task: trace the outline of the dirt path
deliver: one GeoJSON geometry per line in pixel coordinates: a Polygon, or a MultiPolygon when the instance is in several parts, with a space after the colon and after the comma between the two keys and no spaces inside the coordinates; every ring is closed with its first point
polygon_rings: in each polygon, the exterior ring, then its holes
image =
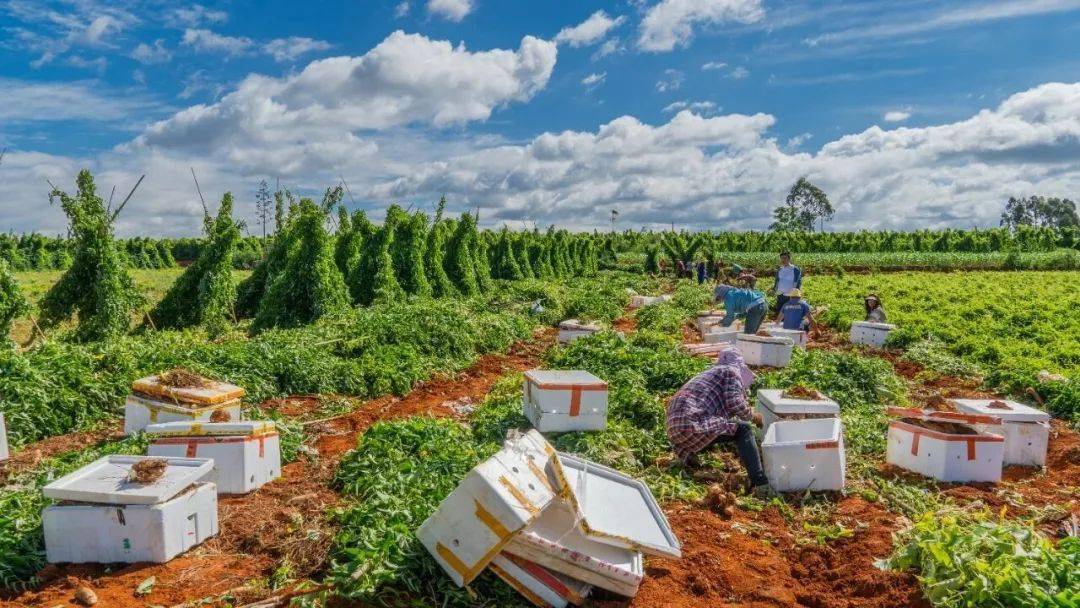
{"type": "MultiPolygon", "coordinates": [[[[291,566],[290,578],[302,579],[323,567],[335,530],[326,515],[341,499],[329,486],[342,454],[354,447],[359,436],[375,422],[417,415],[454,416],[456,404],[481,401],[497,381],[508,373],[536,367],[545,351],[554,343],[555,330],[542,330],[529,341],[515,344],[508,353],[483,355],[471,368],[455,376],[434,378],[418,385],[407,396],[377,398],[338,418],[307,427],[314,439],[307,443],[317,449],[318,457],[304,458],[283,467],[283,477],[244,497],[222,497],[219,502],[219,535],[194,550],[165,564],[134,564],[111,571],[102,565],[49,566],[41,573],[46,582],[37,589],[1,603],[2,607],[73,606],[73,587],[82,583],[92,588],[99,598],[99,606],[114,608],[144,608],[149,605],[170,606],[228,594],[241,603],[267,596],[266,580],[286,558],[291,566]],[[151,577],[157,579],[148,595],[136,598],[134,589],[151,577]]],[[[88,437],[67,440],[74,450],[93,444],[88,437]]]]}
{"type": "Polygon", "coordinates": [[[122,421],[108,421],[97,429],[50,437],[23,447],[11,455],[10,459],[0,462],[0,484],[26,471],[33,470],[44,460],[60,454],[89,448],[108,440],[117,440],[123,437],[122,421]]]}

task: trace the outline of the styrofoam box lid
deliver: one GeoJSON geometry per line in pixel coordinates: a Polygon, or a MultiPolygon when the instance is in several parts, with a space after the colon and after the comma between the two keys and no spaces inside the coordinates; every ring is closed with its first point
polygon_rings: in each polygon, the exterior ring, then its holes
{"type": "Polygon", "coordinates": [[[596,323],[584,322],[577,319],[567,319],[559,323],[559,329],[574,330],[582,330],[597,331],[601,329],[600,325],[596,323]]]}
{"type": "Polygon", "coordinates": [[[817,400],[786,398],[782,396],[783,389],[760,389],[757,394],[759,400],[770,410],[779,414],[799,413],[822,414],[839,413],[839,404],[822,394],[823,399],[817,400]]]}
{"type": "Polygon", "coordinates": [[[1010,400],[990,399],[950,399],[960,411],[999,417],[1004,421],[1019,422],[1049,422],[1050,418],[1049,413],[1030,406],[1010,400]],[[990,407],[990,402],[999,401],[1004,403],[1011,409],[1002,409],[990,407]]]}
{"type": "Polygon", "coordinates": [[[535,369],[524,372],[525,377],[540,388],[544,388],[544,385],[554,385],[558,386],[573,385],[587,386],[592,385],[600,385],[607,386],[605,382],[589,372],[582,370],[543,370],[535,369]]]}
{"type": "Polygon", "coordinates": [[[153,375],[133,381],[131,390],[154,396],[172,400],[203,405],[214,405],[243,397],[246,393],[245,389],[235,385],[223,382],[211,381],[210,387],[172,387],[161,384],[158,375],[153,375]]]}
{"type": "Polygon", "coordinates": [[[738,341],[757,342],[772,344],[794,345],[794,341],[790,337],[761,336],[754,334],[741,333],[737,338],[738,341]]]}
{"type": "Polygon", "coordinates": [[[191,421],[176,421],[172,422],[151,424],[146,427],[146,433],[150,435],[165,436],[245,436],[260,435],[276,431],[276,424],[272,421],[205,422],[191,421]]]}
{"type": "Polygon", "coordinates": [[[953,422],[963,424],[984,424],[997,425],[1002,423],[1000,416],[980,414],[952,412],[891,406],[886,408],[886,414],[895,417],[910,418],[919,420],[953,422]]]}
{"type": "Polygon", "coordinates": [[[591,560],[605,565],[613,570],[625,573],[640,578],[643,574],[643,559],[638,551],[601,543],[594,539],[586,537],[574,524],[575,514],[572,508],[564,501],[556,499],[542,512],[538,518],[518,534],[510,543],[511,549],[518,542],[527,543],[542,549],[549,554],[558,556],[577,553],[588,556],[591,560]]]}
{"type": "Polygon", "coordinates": [[[681,546],[658,503],[646,485],[615,470],[569,454],[557,453],[555,460],[558,464],[556,477],[559,484],[569,488],[576,508],[582,516],[581,527],[586,536],[598,542],[660,556],[681,557],[681,546]]]}
{"type": "Polygon", "coordinates": [[[853,321],[852,326],[862,327],[871,329],[882,330],[892,330],[896,328],[896,326],[892,324],[861,321],[853,321]]]}
{"type": "Polygon", "coordinates": [[[157,458],[146,456],[111,455],[102,458],[54,481],[43,488],[43,495],[50,499],[105,504],[158,504],[169,500],[194,483],[198,482],[213,470],[213,460],[205,458],[164,458],[168,465],[163,475],[158,481],[148,484],[139,484],[128,481],[132,466],[139,461],[157,458]]]}

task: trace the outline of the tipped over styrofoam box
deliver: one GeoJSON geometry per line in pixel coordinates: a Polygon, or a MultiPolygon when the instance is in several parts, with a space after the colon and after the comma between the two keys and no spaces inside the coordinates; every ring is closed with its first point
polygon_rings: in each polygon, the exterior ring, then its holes
{"type": "Polygon", "coordinates": [[[1000,426],[1000,419],[992,416],[900,408],[888,408],[888,414],[896,418],[889,423],[887,442],[887,463],[946,482],[998,482],[1001,477],[1004,453],[1004,437],[1000,434],[979,430],[976,425],[1000,426]]]}
{"type": "Polygon", "coordinates": [[[240,421],[223,423],[173,422],[149,425],[146,430],[151,440],[148,449],[149,456],[201,458],[213,459],[217,480],[218,494],[246,494],[279,477],[281,473],[280,438],[274,423],[269,421],[240,421]]]}
{"type": "Polygon", "coordinates": [[[790,360],[795,343],[789,338],[740,333],[736,340],[736,345],[748,365],[778,367],[785,367],[790,360]]]}
{"type": "Polygon", "coordinates": [[[889,333],[897,327],[891,324],[860,321],[856,321],[851,324],[849,340],[853,343],[866,345],[878,348],[884,347],[889,333]]]}
{"type": "Polygon", "coordinates": [[[52,563],[104,563],[165,562],[218,533],[217,492],[213,479],[213,463],[208,459],[168,458],[164,475],[153,483],[138,483],[130,480],[132,465],[152,457],[112,455],[102,458],[45,486],[43,492],[44,497],[63,502],[48,506],[42,513],[47,560],[52,563]]]}
{"type": "Polygon", "coordinates": [[[0,411],[0,461],[6,460],[10,457],[7,436],[6,424],[4,414],[0,411]]]}
{"type": "Polygon", "coordinates": [[[588,323],[580,321],[576,319],[569,319],[559,323],[558,336],[558,342],[562,344],[569,344],[578,338],[592,335],[602,330],[602,327],[596,323],[588,323]]]}
{"type": "Polygon", "coordinates": [[[841,421],[837,418],[822,418],[801,420],[779,421],[769,426],[762,444],[763,465],[771,486],[779,492],[826,491],[842,491],[845,484],[846,460],[841,421]]]}
{"type": "Polygon", "coordinates": [[[1004,464],[1043,467],[1045,463],[1050,431],[1050,417],[1047,412],[1014,401],[993,399],[951,399],[959,412],[993,416],[1001,419],[1002,423],[1000,427],[994,425],[974,424],[975,428],[981,431],[994,433],[999,432],[1004,436],[1004,464]]]}
{"type": "Polygon", "coordinates": [[[785,397],[783,389],[760,389],[757,393],[757,410],[762,416],[763,423],[762,428],[767,431],[772,423],[783,420],[794,420],[820,418],[835,418],[839,416],[839,404],[826,396],[819,394],[819,398],[813,399],[785,397]]]}
{"type": "Polygon", "coordinates": [[[470,471],[456,489],[441,502],[438,508],[415,532],[420,541],[457,585],[464,586],[478,576],[519,531],[536,520],[556,496],[545,469],[555,452],[538,431],[533,430],[507,441],[502,449],[470,471]]]}
{"type": "Polygon", "coordinates": [[[523,412],[534,428],[542,432],[588,431],[601,430],[606,428],[608,397],[608,384],[587,371],[577,370],[531,370],[524,373],[523,390],[523,412]]]}
{"type": "Polygon", "coordinates": [[[562,608],[570,604],[581,605],[591,593],[593,586],[548,569],[528,560],[503,552],[494,558],[490,565],[493,572],[536,606],[562,608]]]}

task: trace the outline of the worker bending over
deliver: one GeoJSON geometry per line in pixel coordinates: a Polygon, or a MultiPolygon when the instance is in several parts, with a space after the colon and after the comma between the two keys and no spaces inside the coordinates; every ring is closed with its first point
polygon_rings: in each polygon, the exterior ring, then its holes
{"type": "Polygon", "coordinates": [[[744,317],[744,332],[748,334],[755,334],[760,327],[767,313],[768,307],[764,294],[756,290],[744,288],[736,288],[726,284],[719,284],[714,291],[714,298],[717,303],[723,302],[725,309],[725,318],[719,323],[725,327],[730,327],[738,315],[744,317]]]}
{"type": "Polygon", "coordinates": [[[801,290],[796,288],[791,290],[787,293],[787,300],[780,309],[776,318],[776,322],[782,325],[783,329],[805,331],[809,330],[810,326],[814,321],[811,309],[807,302],[803,300],[801,290]]]}
{"type": "Polygon", "coordinates": [[[776,496],[764,472],[751,423],[761,425],[761,415],[751,411],[747,398],[747,391],[755,376],[745,364],[741,355],[735,350],[721,351],[717,365],[699,374],[687,382],[672,399],[667,409],[666,422],[667,435],[676,454],[686,467],[696,467],[700,465],[697,454],[719,443],[734,442],[740,460],[748,475],[755,496],[762,497],[776,496]]]}

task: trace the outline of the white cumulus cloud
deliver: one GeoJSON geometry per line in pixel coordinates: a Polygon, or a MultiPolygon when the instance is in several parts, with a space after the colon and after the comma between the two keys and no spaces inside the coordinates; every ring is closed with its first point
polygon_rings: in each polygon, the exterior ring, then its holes
{"type": "Polygon", "coordinates": [[[164,46],[164,40],[158,39],[151,45],[141,43],[132,51],[131,57],[137,61],[145,65],[166,63],[171,59],[172,55],[170,51],[164,46]]]}
{"type": "Polygon", "coordinates": [[[578,25],[561,29],[555,37],[555,42],[559,44],[567,44],[572,47],[579,47],[593,44],[601,40],[612,30],[622,24],[626,20],[625,16],[611,17],[603,10],[598,10],[584,21],[578,25]]]}
{"type": "Polygon", "coordinates": [[[581,80],[581,84],[591,88],[601,83],[605,80],[606,76],[606,72],[602,72],[600,73],[591,73],[581,80]]]}
{"type": "Polygon", "coordinates": [[[186,46],[190,46],[196,51],[208,53],[220,53],[230,56],[240,55],[249,52],[255,43],[248,37],[235,37],[218,34],[210,30],[189,28],[185,30],[181,43],[186,46]]]}
{"type": "Polygon", "coordinates": [[[428,0],[427,5],[428,12],[454,22],[461,22],[474,8],[472,0],[428,0]]]}
{"type": "Polygon", "coordinates": [[[637,44],[641,50],[653,52],[668,52],[679,46],[686,46],[693,37],[695,25],[713,25],[731,22],[740,23],[753,23],[761,20],[764,16],[765,11],[761,0],[662,0],[649,8],[641,22],[637,44]]]}
{"type": "Polygon", "coordinates": [[[275,39],[263,45],[263,51],[271,56],[278,62],[284,62],[294,60],[302,55],[329,50],[332,46],[327,42],[306,37],[292,36],[291,37],[275,39]]]}
{"type": "Polygon", "coordinates": [[[904,111],[894,110],[896,111],[889,111],[884,114],[883,119],[887,122],[903,122],[907,120],[911,116],[910,112],[904,111]]]}

